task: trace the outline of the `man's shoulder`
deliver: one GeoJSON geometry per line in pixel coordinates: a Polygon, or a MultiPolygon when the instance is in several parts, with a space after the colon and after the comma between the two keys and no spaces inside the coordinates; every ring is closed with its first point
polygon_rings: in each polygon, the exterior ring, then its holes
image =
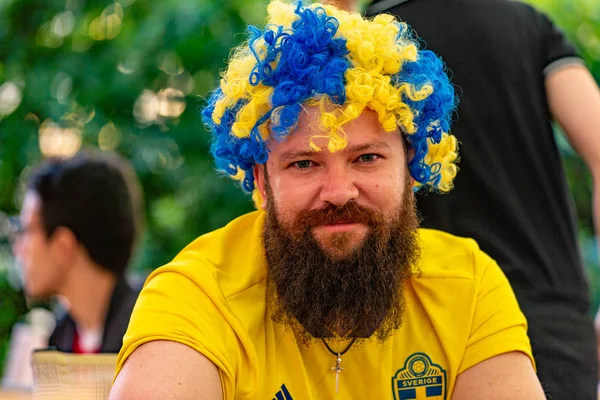
{"type": "Polygon", "coordinates": [[[148,281],[166,273],[178,277],[173,279],[189,279],[203,290],[210,292],[209,287],[217,287],[226,298],[264,281],[265,271],[261,235],[264,218],[264,212],[257,211],[246,214],[235,219],[223,227],[199,237],[183,249],[172,261],[156,270],[149,276],[148,281]]]}
{"type": "Polygon", "coordinates": [[[485,253],[480,248],[475,239],[459,237],[439,230],[421,228],[419,231],[421,243],[421,258],[419,279],[438,278],[478,280],[493,260],[485,253]]]}

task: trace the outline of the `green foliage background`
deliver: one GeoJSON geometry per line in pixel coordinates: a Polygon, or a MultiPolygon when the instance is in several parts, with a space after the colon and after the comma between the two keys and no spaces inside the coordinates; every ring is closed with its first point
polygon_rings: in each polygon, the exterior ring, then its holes
{"type": "MultiPolygon", "coordinates": [[[[183,247],[197,236],[221,226],[233,218],[253,208],[250,199],[235,185],[215,172],[208,154],[209,136],[200,123],[197,112],[209,90],[217,84],[218,71],[223,68],[231,47],[243,40],[246,24],[260,24],[266,12],[266,0],[116,0],[4,0],[0,2],[0,100],[4,83],[9,84],[22,96],[15,111],[3,115],[0,101],[0,211],[10,215],[18,212],[23,193],[23,184],[31,167],[42,160],[39,132],[50,123],[80,132],[83,145],[111,147],[131,160],[140,178],[145,193],[146,231],[132,266],[133,270],[144,273],[167,262],[183,247]],[[163,117],[145,118],[138,101],[143,92],[156,102],[158,92],[169,86],[180,91],[163,98],[167,107],[163,117]]],[[[530,0],[536,5],[548,12],[578,46],[597,80],[600,80],[600,3],[596,0],[530,0]]],[[[591,189],[589,174],[577,156],[562,139],[561,145],[580,220],[582,244],[592,285],[594,304],[599,302],[600,277],[592,232],[591,189]]],[[[10,272],[12,263],[8,242],[0,242],[0,374],[11,326],[26,312],[26,304],[10,272]]]]}

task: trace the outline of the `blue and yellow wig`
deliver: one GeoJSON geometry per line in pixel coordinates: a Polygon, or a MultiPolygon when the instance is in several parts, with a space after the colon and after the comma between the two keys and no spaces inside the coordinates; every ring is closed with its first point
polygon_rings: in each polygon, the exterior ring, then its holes
{"type": "MultiPolygon", "coordinates": [[[[400,128],[414,152],[408,167],[415,183],[413,189],[430,188],[442,192],[450,191],[457,169],[457,142],[455,137],[448,133],[456,103],[455,95],[441,60],[431,51],[421,50],[409,27],[391,16],[382,14],[369,21],[356,13],[349,13],[328,5],[315,4],[303,6],[301,2],[291,4],[274,0],[268,7],[268,23],[264,30],[249,26],[249,40],[234,51],[220,82],[220,87],[212,93],[202,113],[203,120],[213,135],[211,151],[215,159],[216,167],[241,182],[244,191],[255,192],[253,165],[267,162],[268,151],[265,141],[271,138],[278,141],[294,131],[303,104],[320,106],[321,111],[320,122],[324,137],[328,138],[327,150],[334,152],[348,145],[342,126],[357,118],[366,107],[377,112],[379,121],[386,131],[392,132],[400,128]]],[[[321,149],[312,141],[311,148],[317,152],[321,149]]]]}

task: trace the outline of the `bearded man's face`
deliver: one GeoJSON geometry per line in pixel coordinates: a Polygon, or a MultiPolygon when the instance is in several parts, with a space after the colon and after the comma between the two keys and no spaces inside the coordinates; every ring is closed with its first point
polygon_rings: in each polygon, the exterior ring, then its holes
{"type": "Polygon", "coordinates": [[[417,220],[407,167],[404,143],[401,134],[384,132],[374,112],[368,110],[344,128],[349,145],[344,149],[331,154],[324,145],[319,153],[310,150],[309,139],[318,144],[318,109],[309,107],[300,117],[297,130],[282,141],[269,143],[270,155],[266,166],[257,167],[255,174],[257,184],[264,198],[267,215],[263,236],[268,267],[269,292],[275,320],[292,326],[303,338],[345,336],[364,338],[374,335],[383,340],[400,325],[404,306],[403,287],[414,271],[419,255],[417,220]]]}

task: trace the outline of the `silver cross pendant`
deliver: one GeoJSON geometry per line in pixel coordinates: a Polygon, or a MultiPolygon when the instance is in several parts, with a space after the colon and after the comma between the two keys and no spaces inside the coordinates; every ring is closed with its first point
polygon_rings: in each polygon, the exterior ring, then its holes
{"type": "Polygon", "coordinates": [[[336,374],[336,395],[338,394],[339,390],[339,379],[340,373],[345,369],[341,366],[342,358],[341,360],[341,355],[339,353],[337,355],[336,364],[335,366],[331,368],[336,374]]]}

